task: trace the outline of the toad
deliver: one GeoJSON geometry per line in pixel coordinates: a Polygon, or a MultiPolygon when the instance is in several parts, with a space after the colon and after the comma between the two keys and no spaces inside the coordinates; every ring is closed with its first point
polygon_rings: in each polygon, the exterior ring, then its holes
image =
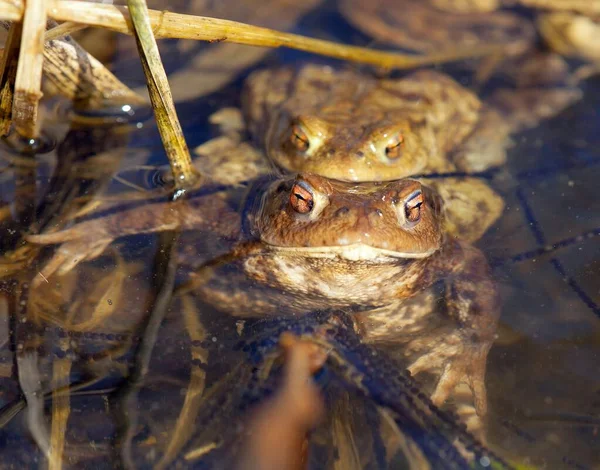
{"type": "Polygon", "coordinates": [[[463,48],[487,45],[502,46],[505,54],[516,56],[534,48],[536,31],[551,49],[566,56],[576,57],[595,62],[599,60],[598,38],[600,34],[600,0],[518,0],[514,1],[488,0],[379,0],[368,2],[357,0],[343,0],[340,4],[341,13],[355,26],[376,39],[417,51],[432,51],[451,43],[463,48]],[[503,6],[516,4],[533,10],[526,15],[520,15],[515,12],[499,9],[503,6]],[[535,15],[535,24],[528,19],[535,15]]]}
{"type": "Polygon", "coordinates": [[[551,117],[582,96],[575,87],[528,87],[524,89],[500,89],[484,103],[473,93],[445,74],[429,70],[421,70],[398,79],[383,79],[348,69],[340,70],[318,65],[307,65],[296,71],[291,68],[266,69],[254,73],[248,78],[243,98],[244,115],[251,135],[273,163],[287,171],[306,171],[345,181],[380,181],[433,173],[464,172],[468,173],[479,172],[504,163],[510,134],[535,125],[542,119],[551,117]]]}
{"type": "MultiPolygon", "coordinates": [[[[217,192],[177,204],[158,202],[82,222],[60,232],[30,236],[29,241],[43,244],[63,242],[58,252],[35,279],[41,283],[57,269],[67,271],[82,260],[96,257],[116,235],[174,229],[209,230],[230,238],[237,232],[240,241],[231,252],[210,261],[178,289],[180,294],[190,289],[222,311],[241,317],[259,317],[267,315],[299,315],[313,310],[334,308],[354,311],[358,328],[368,340],[390,342],[403,333],[415,338],[440,331],[440,322],[429,317],[440,315],[431,303],[419,308],[406,307],[412,298],[436,287],[444,286],[446,330],[442,338],[414,350],[421,353],[408,368],[414,373],[435,372],[442,374],[433,394],[434,402],[441,405],[459,382],[465,380],[473,392],[478,415],[485,414],[484,370],[487,353],[492,343],[499,310],[498,300],[485,257],[478,249],[446,233],[442,199],[437,192],[416,180],[408,179],[382,183],[354,183],[332,180],[312,174],[302,174],[297,177],[258,182],[247,198],[241,223],[239,212],[228,209],[222,193],[217,192]]],[[[473,218],[456,221],[473,226],[478,214],[472,213],[473,218]]]]}
{"type": "Polygon", "coordinates": [[[376,0],[372,2],[362,2],[358,0],[342,0],[339,7],[342,14],[349,22],[368,35],[377,39],[403,48],[421,52],[432,51],[451,44],[459,48],[467,48],[485,45],[501,46],[504,53],[511,55],[522,53],[531,46],[535,38],[535,30],[530,22],[516,14],[507,11],[495,12],[498,2],[488,0],[461,2],[453,0],[376,0]]]}
{"type": "MultiPolygon", "coordinates": [[[[33,285],[48,281],[54,274],[63,275],[75,268],[79,263],[92,260],[102,255],[107,247],[117,239],[133,235],[171,230],[198,231],[215,235],[219,238],[231,242],[242,237],[239,202],[246,191],[243,187],[236,187],[232,190],[222,190],[220,184],[207,181],[205,187],[189,198],[173,202],[164,202],[166,198],[156,198],[146,201],[133,201],[113,205],[106,209],[93,212],[76,220],[72,226],[56,231],[39,234],[31,234],[26,237],[27,241],[34,244],[62,244],[33,280],[33,285]]],[[[441,196],[445,203],[444,230],[448,236],[470,242],[478,240],[492,222],[498,218],[503,208],[503,200],[482,181],[476,178],[450,178],[445,180],[431,180],[428,184],[441,196]]]]}
{"type": "Polygon", "coordinates": [[[478,415],[485,416],[486,400],[484,381],[486,357],[493,340],[499,311],[499,303],[488,265],[483,254],[471,245],[445,235],[442,200],[435,191],[416,180],[408,179],[384,183],[353,183],[331,180],[312,174],[301,174],[297,177],[273,181],[249,199],[244,223],[246,240],[225,256],[211,261],[177,290],[179,294],[191,291],[220,311],[243,318],[288,315],[296,316],[318,309],[340,309],[354,314],[357,330],[370,337],[372,327],[385,330],[386,334],[377,333],[377,340],[390,342],[397,335],[418,338],[422,335],[429,336],[444,323],[444,334],[421,348],[408,368],[414,373],[428,372],[440,376],[431,399],[441,405],[459,382],[466,382],[471,389],[478,415]],[[442,313],[433,309],[403,308],[412,298],[436,287],[444,290],[445,308],[442,313]]]}

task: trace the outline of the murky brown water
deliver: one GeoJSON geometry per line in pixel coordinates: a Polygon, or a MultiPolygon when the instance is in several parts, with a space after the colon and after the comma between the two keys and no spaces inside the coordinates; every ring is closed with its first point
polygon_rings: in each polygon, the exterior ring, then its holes
{"type": "MultiPolygon", "coordinates": [[[[148,234],[122,238],[110,245],[98,259],[82,263],[65,275],[30,289],[29,283],[54,252],[24,243],[20,234],[61,225],[95,203],[96,216],[139,205],[160,190],[162,172],[153,169],[166,163],[158,134],[146,112],[125,110],[126,124],[86,127],[50,113],[45,129],[48,147],[34,157],[23,152],[27,145],[11,140],[0,146],[0,392],[0,461],[2,468],[47,466],[44,451],[62,449],[62,468],[112,468],[116,466],[231,468],[227,449],[247,407],[270,391],[274,384],[256,377],[253,368],[272,352],[282,326],[246,326],[240,338],[241,324],[217,313],[192,295],[181,296],[159,309],[163,290],[186,281],[191,268],[228,251],[232,243],[211,233],[185,232],[178,236],[148,234]]],[[[487,383],[489,398],[488,446],[504,460],[537,468],[600,469],[600,197],[597,190],[600,177],[600,80],[594,77],[583,84],[585,99],[555,118],[516,136],[506,167],[480,175],[504,197],[507,206],[501,218],[477,245],[487,254],[500,288],[503,305],[498,336],[488,359],[487,383]]],[[[171,41],[163,45],[182,124],[191,149],[215,135],[207,116],[224,105],[239,105],[239,88],[251,60],[263,59],[262,65],[315,59],[289,50],[246,58],[230,70],[217,70],[205,47],[171,41]]],[[[372,400],[378,390],[407,387],[378,368],[383,362],[372,367],[370,399],[345,391],[342,367],[317,378],[327,388],[330,409],[354,410],[346,429],[357,431],[354,437],[362,468],[408,468],[401,457],[390,457],[390,432],[372,400]]],[[[369,40],[342,22],[328,6],[321,13],[311,12],[296,26],[299,32],[363,43],[369,40]]],[[[337,417],[334,411],[312,438],[311,468],[333,467],[347,443],[335,441],[328,431],[337,417]]],[[[118,37],[113,68],[132,87],[144,84],[131,39],[118,37]]],[[[305,5],[279,21],[270,26],[289,29],[305,5]]],[[[350,334],[340,327],[339,351],[354,344],[350,334]]],[[[219,44],[225,57],[247,49],[219,44]]],[[[456,65],[446,69],[460,77],[470,76],[468,70],[456,65]]],[[[341,354],[350,365],[362,364],[360,355],[341,354]]],[[[406,416],[419,420],[419,403],[406,416]]],[[[238,188],[232,197],[239,198],[245,188],[238,188]]],[[[313,328],[320,320],[296,328],[313,328]]]]}

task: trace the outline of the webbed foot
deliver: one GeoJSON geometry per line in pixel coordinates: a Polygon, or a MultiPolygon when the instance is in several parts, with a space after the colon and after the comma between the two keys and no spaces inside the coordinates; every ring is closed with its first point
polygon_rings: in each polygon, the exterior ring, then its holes
{"type": "Polygon", "coordinates": [[[480,239],[490,226],[496,222],[504,210],[504,200],[495,191],[479,178],[467,177],[443,178],[426,181],[427,185],[433,187],[440,195],[444,203],[445,216],[444,221],[444,227],[447,233],[461,240],[472,243],[480,239]]]}
{"type": "Polygon", "coordinates": [[[112,242],[113,238],[102,239],[86,237],[81,234],[79,238],[73,238],[80,231],[75,228],[49,234],[35,235],[28,236],[27,240],[32,243],[39,244],[51,244],[64,242],[57,250],[52,258],[34,278],[32,281],[32,287],[36,287],[42,282],[48,282],[48,279],[54,274],[63,275],[74,269],[80,262],[92,260],[100,256],[104,251],[112,242]]]}
{"type": "Polygon", "coordinates": [[[487,399],[485,383],[486,359],[491,343],[475,344],[465,344],[465,339],[457,335],[452,335],[415,360],[407,369],[414,375],[423,372],[435,373],[441,370],[441,374],[431,398],[435,406],[442,406],[453,393],[459,384],[464,383],[470,388],[477,415],[481,418],[485,417],[487,410],[487,399]]]}

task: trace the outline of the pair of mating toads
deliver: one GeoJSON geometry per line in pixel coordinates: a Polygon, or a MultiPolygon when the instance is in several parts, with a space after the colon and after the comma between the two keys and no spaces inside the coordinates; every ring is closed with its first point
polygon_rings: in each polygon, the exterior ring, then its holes
{"type": "Polygon", "coordinates": [[[461,381],[470,387],[478,417],[486,414],[485,368],[487,355],[494,339],[500,304],[485,256],[473,245],[503,212],[503,200],[480,178],[469,175],[503,164],[512,134],[556,114],[581,96],[579,89],[567,87],[500,89],[485,102],[445,74],[422,70],[398,79],[381,79],[358,72],[308,64],[298,70],[286,68],[260,70],[248,77],[242,99],[242,114],[230,109],[216,114],[212,120],[220,124],[223,135],[201,146],[198,163],[206,176],[200,196],[174,202],[154,202],[131,209],[112,209],[100,217],[92,215],[66,229],[27,237],[32,244],[62,244],[34,282],[70,271],[77,263],[98,257],[116,237],[165,230],[202,230],[236,241],[230,254],[210,261],[183,286],[225,313],[244,318],[301,314],[325,308],[352,312],[356,329],[366,342],[396,346],[411,373],[431,373],[438,379],[432,394],[433,403],[443,405],[461,381]],[[242,207],[237,206],[222,188],[251,179],[254,183],[242,207]]]}

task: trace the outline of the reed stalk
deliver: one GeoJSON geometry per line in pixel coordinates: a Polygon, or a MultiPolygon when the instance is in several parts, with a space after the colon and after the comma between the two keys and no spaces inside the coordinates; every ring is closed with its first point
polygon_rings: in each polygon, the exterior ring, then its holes
{"type": "MultiPolygon", "coordinates": [[[[487,46],[457,49],[453,48],[426,56],[395,53],[342,44],[274,30],[222,19],[174,13],[166,11],[148,10],[148,17],[155,38],[173,38],[199,40],[211,42],[225,42],[273,48],[287,47],[344,60],[363,63],[390,69],[412,68],[421,65],[452,61],[502,52],[502,48],[497,46],[487,46]]],[[[73,0],[55,0],[48,14],[57,21],[66,21],[110,29],[122,33],[132,35],[134,31],[131,16],[127,7],[73,0]]],[[[17,0],[1,0],[0,5],[0,19],[20,20],[22,13],[22,3],[17,0]]]]}
{"type": "Polygon", "coordinates": [[[192,163],[190,153],[177,115],[167,77],[162,63],[157,45],[148,16],[148,11],[145,0],[128,0],[128,4],[134,29],[139,53],[160,135],[171,166],[176,190],[180,191],[193,186],[198,182],[200,175],[192,163]]]}

